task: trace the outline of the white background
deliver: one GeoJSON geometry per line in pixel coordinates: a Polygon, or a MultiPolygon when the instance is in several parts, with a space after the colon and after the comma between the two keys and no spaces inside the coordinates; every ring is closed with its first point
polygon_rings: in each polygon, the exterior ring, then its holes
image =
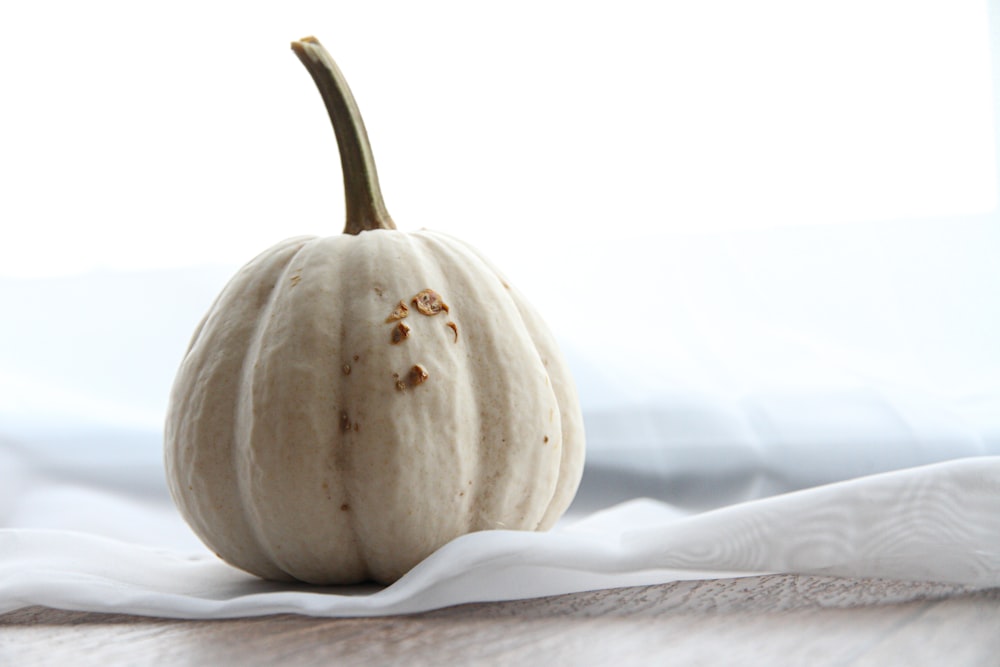
{"type": "Polygon", "coordinates": [[[0,11],[0,50],[4,91],[1,128],[4,238],[0,274],[11,276],[63,275],[93,270],[240,263],[285,235],[338,233],[342,216],[339,165],[327,118],[307,74],[287,47],[291,40],[313,33],[327,45],[349,78],[368,124],[389,206],[403,228],[440,227],[487,247],[511,270],[537,280],[543,261],[566,260],[575,241],[689,234],[790,225],[983,214],[996,208],[996,170],[988,8],[983,0],[883,0],[831,3],[764,0],[755,2],[515,3],[472,9],[466,3],[326,2],[238,3],[6,3],[0,11]]]}
{"type": "Polygon", "coordinates": [[[289,41],[314,33],[328,47],[347,76],[365,116],[389,209],[401,229],[436,228],[481,246],[544,313],[573,364],[587,418],[592,460],[633,461],[646,471],[738,477],[732,499],[955,456],[1000,452],[1000,222],[997,215],[996,71],[990,43],[990,5],[982,0],[767,2],[465,3],[340,2],[238,3],[4,3],[0,12],[0,439],[78,467],[110,460],[156,462],[167,391],[191,329],[237,266],[286,235],[339,233],[344,218],[339,165],[332,131],[312,82],[289,48],[289,41]]]}

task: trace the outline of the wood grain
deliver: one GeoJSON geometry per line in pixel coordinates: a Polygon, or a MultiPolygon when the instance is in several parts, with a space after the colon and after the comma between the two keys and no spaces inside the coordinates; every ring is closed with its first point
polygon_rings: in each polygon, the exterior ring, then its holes
{"type": "Polygon", "coordinates": [[[514,602],[467,605],[407,617],[322,619],[289,615],[224,621],[182,621],[30,608],[0,616],[0,665],[197,665],[201,664],[282,665],[439,665],[446,664],[529,665],[717,664],[850,666],[883,665],[1000,665],[1000,589],[976,590],[960,586],[784,575],[690,582],[601,591],[514,602]]]}

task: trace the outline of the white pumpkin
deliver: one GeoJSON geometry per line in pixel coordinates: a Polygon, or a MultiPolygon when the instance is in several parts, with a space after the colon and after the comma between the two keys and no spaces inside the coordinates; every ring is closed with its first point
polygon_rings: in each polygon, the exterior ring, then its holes
{"type": "Polygon", "coordinates": [[[437,232],[398,232],[384,208],[364,127],[342,75],[316,40],[308,37],[292,46],[315,79],[333,120],[342,160],[348,214],[344,235],[292,238],[274,246],[246,265],[224,289],[196,331],[173,386],[164,434],[168,484],[180,511],[201,539],[225,561],[264,578],[317,583],[392,582],[449,540],[469,532],[490,529],[536,530],[550,528],[570,504],[580,480],[584,455],[582,419],[573,382],[551,334],[535,311],[482,255],[460,241],[437,232]]]}

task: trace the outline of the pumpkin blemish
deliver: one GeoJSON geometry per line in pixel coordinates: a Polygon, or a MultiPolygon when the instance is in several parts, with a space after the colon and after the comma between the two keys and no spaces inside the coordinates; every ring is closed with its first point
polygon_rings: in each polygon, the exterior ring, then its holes
{"type": "Polygon", "coordinates": [[[342,368],[343,374],[346,375],[350,375],[351,371],[351,367],[350,364],[344,364],[342,368]]]}
{"type": "Polygon", "coordinates": [[[290,281],[292,285],[293,286],[297,285],[301,280],[301,275],[299,274],[295,274],[290,277],[290,281]]]}
{"type": "Polygon", "coordinates": [[[457,325],[452,321],[448,321],[447,326],[453,331],[454,335],[454,342],[458,343],[458,337],[459,337],[457,325]]]}
{"type": "Polygon", "coordinates": [[[391,341],[393,344],[397,344],[403,341],[409,337],[410,327],[400,321],[393,329],[391,337],[391,341]]]}
{"type": "Polygon", "coordinates": [[[349,417],[346,412],[341,412],[340,419],[340,426],[342,431],[347,431],[351,430],[351,425],[349,417]]]}
{"type": "Polygon", "coordinates": [[[348,503],[345,503],[341,504],[340,509],[342,511],[348,511],[350,510],[350,506],[348,503]]]}
{"type": "Polygon", "coordinates": [[[427,380],[429,376],[427,370],[418,364],[413,366],[409,372],[408,377],[409,383],[412,387],[421,384],[427,380]]]}
{"type": "Polygon", "coordinates": [[[547,443],[549,442],[549,438],[548,436],[544,436],[543,441],[543,443],[547,443]]]}
{"type": "Polygon", "coordinates": [[[433,316],[443,311],[449,313],[449,308],[438,293],[430,289],[424,289],[412,298],[412,303],[422,315],[433,316]]]}
{"type": "Polygon", "coordinates": [[[385,321],[389,323],[403,319],[407,317],[409,313],[409,307],[401,300],[385,321]]]}

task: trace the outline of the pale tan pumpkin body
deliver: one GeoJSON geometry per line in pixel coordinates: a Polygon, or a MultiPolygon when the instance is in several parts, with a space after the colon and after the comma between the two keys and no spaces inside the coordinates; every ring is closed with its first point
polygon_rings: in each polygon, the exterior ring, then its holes
{"type": "Polygon", "coordinates": [[[483,529],[543,530],[554,524],[573,498],[582,472],[584,449],[582,420],[573,383],[552,336],[533,310],[477,252],[453,238],[438,233],[373,230],[354,235],[292,238],[263,253],[238,273],[215,302],[196,333],[174,384],[166,427],[166,467],[170,489],[181,512],[202,540],[229,563],[268,579],[297,579],[313,583],[392,582],[451,538],[483,529]],[[430,316],[419,313],[410,300],[427,287],[441,295],[449,310],[430,316]],[[385,321],[402,300],[409,307],[406,337],[393,343],[394,322],[385,321]],[[415,364],[426,370],[426,379],[418,384],[408,375],[415,364]]]}

